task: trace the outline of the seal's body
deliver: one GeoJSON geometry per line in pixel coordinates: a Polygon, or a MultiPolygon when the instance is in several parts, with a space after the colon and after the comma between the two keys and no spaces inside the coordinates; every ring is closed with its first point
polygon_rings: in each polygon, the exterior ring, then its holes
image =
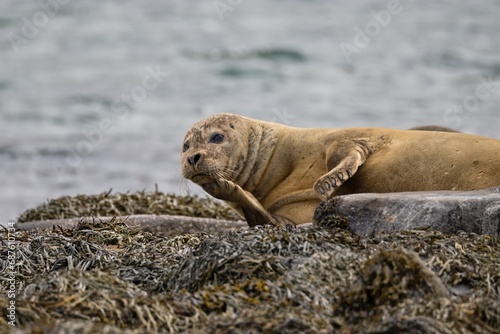
{"type": "Polygon", "coordinates": [[[433,131],[398,130],[380,128],[318,129],[302,129],[247,118],[231,114],[217,114],[197,123],[187,132],[182,153],[182,172],[184,177],[198,184],[212,196],[226,201],[245,216],[250,226],[267,223],[281,224],[290,222],[297,224],[311,222],[315,208],[320,201],[336,195],[366,192],[392,192],[438,190],[474,190],[500,185],[500,140],[460,133],[433,131]]]}

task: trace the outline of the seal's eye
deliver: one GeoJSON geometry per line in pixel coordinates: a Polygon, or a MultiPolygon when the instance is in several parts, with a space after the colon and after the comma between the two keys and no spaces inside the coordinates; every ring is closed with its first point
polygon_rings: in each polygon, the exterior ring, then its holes
{"type": "Polygon", "coordinates": [[[189,141],[188,141],[184,143],[183,148],[183,152],[187,151],[189,149],[190,145],[189,146],[189,141]]]}
{"type": "Polygon", "coordinates": [[[224,140],[224,135],[223,135],[219,133],[214,133],[210,138],[209,143],[213,143],[218,144],[223,142],[224,140]]]}

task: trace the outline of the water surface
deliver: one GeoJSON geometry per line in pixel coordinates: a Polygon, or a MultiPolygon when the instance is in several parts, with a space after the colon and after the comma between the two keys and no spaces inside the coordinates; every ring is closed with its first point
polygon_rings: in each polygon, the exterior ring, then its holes
{"type": "MultiPolygon", "coordinates": [[[[500,3],[493,0],[455,3],[451,1],[403,1],[384,28],[376,22],[372,13],[388,10],[388,2],[381,1],[273,0],[242,1],[220,16],[209,1],[153,1],[109,0],[70,1],[48,10],[52,16],[45,22],[39,2],[4,0],[0,4],[0,163],[0,212],[5,221],[13,219],[24,210],[61,195],[94,194],[112,188],[116,191],[153,190],[156,183],[161,191],[181,193],[179,153],[185,131],[197,120],[218,112],[233,112],[252,117],[304,127],[342,127],[371,126],[403,128],[426,124],[450,126],[467,132],[500,138],[500,85],[490,87],[490,94],[480,89],[481,100],[475,96],[482,80],[500,81],[500,3]],[[373,29],[369,44],[357,50],[348,62],[339,45],[355,45],[356,27],[364,31],[367,25],[373,29]],[[144,83],[145,77],[155,69],[162,74],[156,84],[149,79],[144,83]],[[23,28],[31,37],[12,42],[12,36],[23,36],[23,28]],[[37,32],[24,27],[37,22],[37,32]]],[[[190,186],[192,193],[199,193],[197,186],[190,186]]]]}

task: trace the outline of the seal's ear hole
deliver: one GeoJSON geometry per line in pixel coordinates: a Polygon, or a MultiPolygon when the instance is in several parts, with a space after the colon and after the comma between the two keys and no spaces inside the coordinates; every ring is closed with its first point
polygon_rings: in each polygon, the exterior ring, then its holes
{"type": "Polygon", "coordinates": [[[224,135],[220,133],[216,133],[212,134],[209,140],[209,143],[213,143],[218,144],[223,142],[224,140],[224,135]]]}
{"type": "Polygon", "coordinates": [[[234,129],[234,125],[231,123],[228,125],[233,129],[234,129]]]}

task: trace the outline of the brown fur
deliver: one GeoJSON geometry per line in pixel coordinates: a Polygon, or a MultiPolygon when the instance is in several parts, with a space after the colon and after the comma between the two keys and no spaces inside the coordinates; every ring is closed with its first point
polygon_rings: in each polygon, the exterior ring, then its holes
{"type": "Polygon", "coordinates": [[[311,222],[315,208],[321,200],[337,195],[367,192],[391,192],[437,190],[475,190],[500,185],[500,140],[459,133],[435,131],[396,130],[380,128],[322,129],[302,129],[247,118],[231,114],[218,114],[194,124],[185,137],[185,142],[190,145],[181,155],[183,176],[202,186],[212,196],[226,201],[245,216],[250,226],[267,223],[280,224],[291,222],[297,224],[311,222]],[[217,132],[225,135],[224,141],[220,143],[209,143],[209,137],[217,132]],[[196,156],[200,157],[195,165],[189,163],[188,159],[196,156]]]}

